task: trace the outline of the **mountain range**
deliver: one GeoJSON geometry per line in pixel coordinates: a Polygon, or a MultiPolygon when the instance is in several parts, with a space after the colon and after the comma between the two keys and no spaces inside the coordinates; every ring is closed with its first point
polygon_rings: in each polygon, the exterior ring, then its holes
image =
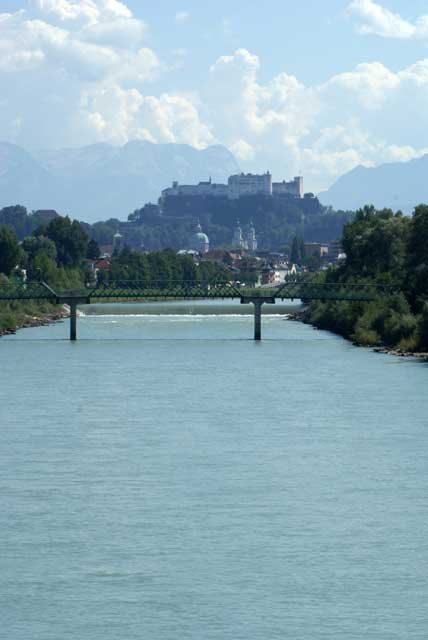
{"type": "Polygon", "coordinates": [[[30,209],[54,209],[63,214],[89,222],[111,218],[127,219],[128,214],[150,201],[157,202],[162,189],[170,185],[173,180],[192,184],[212,177],[213,181],[226,182],[229,175],[239,172],[239,168],[233,155],[225,146],[217,145],[201,150],[183,144],[155,144],[145,141],[132,141],[119,148],[105,143],[78,148],[29,152],[18,146],[0,141],[0,207],[21,204],[30,209]]]}
{"type": "MultiPolygon", "coordinates": [[[[132,141],[120,147],[103,143],[77,148],[29,151],[10,143],[0,142],[0,207],[21,204],[30,209],[54,209],[63,214],[89,222],[113,218],[126,219],[128,214],[141,207],[147,202],[156,202],[162,190],[174,181],[193,184],[210,177],[217,182],[227,182],[228,176],[240,170],[232,153],[225,146],[217,145],[201,150],[182,144],[156,144],[146,141],[132,141]]],[[[420,158],[404,162],[389,163],[373,168],[358,166],[342,176],[326,191],[319,194],[321,202],[338,210],[354,210],[370,203],[379,208],[388,207],[410,213],[417,204],[428,201],[428,154],[420,158]]]]}
{"type": "Polygon", "coordinates": [[[389,208],[410,214],[415,206],[422,203],[428,203],[428,154],[406,162],[399,162],[384,164],[374,168],[358,166],[342,176],[326,191],[318,195],[324,205],[330,205],[335,209],[355,210],[367,204],[372,204],[377,208],[389,208]]]}

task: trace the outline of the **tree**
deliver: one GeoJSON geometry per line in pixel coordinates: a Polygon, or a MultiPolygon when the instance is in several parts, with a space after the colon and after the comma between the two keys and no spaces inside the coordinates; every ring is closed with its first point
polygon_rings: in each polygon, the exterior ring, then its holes
{"type": "Polygon", "coordinates": [[[342,245],[347,257],[346,272],[365,277],[374,277],[389,274],[397,280],[402,279],[406,252],[406,242],[409,229],[410,220],[406,218],[399,212],[395,214],[389,209],[384,209],[377,212],[373,206],[367,206],[358,211],[354,221],[348,223],[344,229],[342,245]]]}
{"type": "Polygon", "coordinates": [[[9,228],[3,225],[0,229],[0,273],[4,273],[5,275],[9,275],[17,265],[22,255],[17,239],[16,234],[9,228]]]}
{"type": "Polygon", "coordinates": [[[409,233],[407,247],[407,285],[411,302],[415,309],[419,311],[423,306],[425,300],[428,300],[428,205],[419,205],[415,210],[409,233]]]}
{"type": "Polygon", "coordinates": [[[304,242],[303,238],[298,236],[294,236],[291,249],[290,260],[294,264],[300,264],[305,257],[305,253],[304,242]]]}
{"type": "Polygon", "coordinates": [[[86,257],[91,260],[97,260],[100,256],[100,249],[98,243],[93,239],[91,239],[88,244],[86,257]]]}
{"type": "Polygon", "coordinates": [[[0,225],[6,225],[13,229],[19,239],[23,238],[28,232],[28,222],[27,209],[21,205],[7,206],[0,210],[0,225]]]}
{"type": "Polygon", "coordinates": [[[57,252],[57,261],[60,266],[69,267],[78,266],[82,260],[87,255],[88,243],[88,236],[78,221],[71,221],[68,216],[63,218],[59,217],[54,219],[45,227],[40,228],[37,233],[38,236],[45,235],[52,240],[55,244],[57,252]]]}
{"type": "Polygon", "coordinates": [[[48,238],[44,236],[27,236],[22,243],[22,247],[27,255],[29,263],[31,263],[37,253],[42,252],[55,262],[57,255],[56,247],[54,242],[48,238]]]}

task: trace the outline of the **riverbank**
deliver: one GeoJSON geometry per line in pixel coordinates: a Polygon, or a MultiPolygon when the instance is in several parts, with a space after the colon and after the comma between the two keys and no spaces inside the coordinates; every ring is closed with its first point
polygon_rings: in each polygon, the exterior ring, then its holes
{"type": "Polygon", "coordinates": [[[325,331],[329,331],[344,338],[355,346],[362,347],[371,348],[374,352],[392,355],[400,357],[404,357],[415,358],[428,361],[428,353],[401,349],[397,347],[391,347],[386,345],[366,344],[362,344],[347,336],[334,331],[333,328],[319,327],[310,320],[310,309],[308,307],[290,313],[287,319],[309,325],[316,329],[325,331]]]}
{"type": "Polygon", "coordinates": [[[6,326],[0,326],[0,337],[7,335],[14,335],[19,330],[26,328],[32,328],[42,326],[47,326],[69,317],[69,309],[67,305],[58,308],[51,305],[51,309],[42,311],[38,313],[21,311],[14,317],[9,310],[6,315],[2,317],[6,326]]]}

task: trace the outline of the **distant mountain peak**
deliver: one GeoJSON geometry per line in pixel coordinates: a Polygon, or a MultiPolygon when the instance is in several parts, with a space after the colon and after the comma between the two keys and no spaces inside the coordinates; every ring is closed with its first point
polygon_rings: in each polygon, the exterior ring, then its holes
{"type": "Polygon", "coordinates": [[[336,209],[357,209],[367,204],[372,204],[378,208],[390,208],[408,213],[411,213],[414,207],[422,202],[428,202],[428,183],[427,179],[428,161],[428,154],[407,161],[386,163],[376,167],[357,166],[342,176],[326,191],[318,195],[323,204],[332,206],[336,209]]]}
{"type": "Polygon", "coordinates": [[[105,143],[98,143],[79,148],[27,151],[12,143],[0,142],[0,207],[20,203],[30,209],[55,209],[76,218],[90,222],[110,218],[126,219],[129,214],[149,201],[156,202],[162,190],[176,180],[183,182],[196,183],[211,175],[214,181],[225,182],[228,176],[239,171],[239,167],[232,153],[225,147],[218,145],[199,150],[189,145],[172,143],[158,144],[143,140],[132,140],[121,146],[115,146],[105,143]]]}

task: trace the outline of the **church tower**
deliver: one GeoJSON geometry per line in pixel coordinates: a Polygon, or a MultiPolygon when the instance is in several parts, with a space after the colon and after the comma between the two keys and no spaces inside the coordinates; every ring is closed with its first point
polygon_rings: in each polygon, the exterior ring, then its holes
{"type": "Polygon", "coordinates": [[[241,249],[245,248],[244,245],[244,241],[242,233],[242,228],[241,228],[239,220],[237,220],[237,225],[235,228],[233,236],[232,244],[233,248],[237,249],[241,249]]]}
{"type": "Polygon", "coordinates": [[[255,229],[252,221],[251,220],[247,236],[247,242],[248,250],[252,251],[256,251],[258,246],[257,241],[255,229]]]}

